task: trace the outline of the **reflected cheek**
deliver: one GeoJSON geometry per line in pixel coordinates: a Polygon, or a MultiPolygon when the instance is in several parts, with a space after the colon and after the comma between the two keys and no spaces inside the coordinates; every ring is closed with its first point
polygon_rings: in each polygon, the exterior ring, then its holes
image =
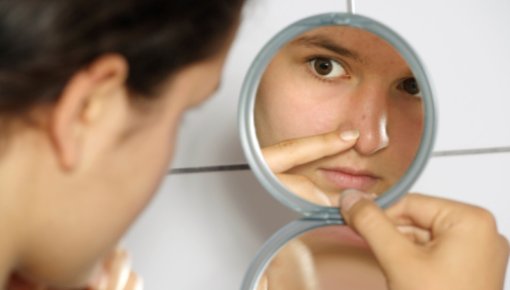
{"type": "Polygon", "coordinates": [[[421,141],[422,127],[419,123],[412,124],[411,122],[410,123],[393,128],[393,129],[390,135],[390,144],[388,148],[390,158],[391,158],[396,166],[395,170],[399,176],[405,173],[405,172],[413,161],[417,153],[421,141]]]}
{"type": "Polygon", "coordinates": [[[342,120],[345,116],[343,107],[339,104],[331,104],[331,102],[317,102],[313,101],[312,97],[303,96],[299,96],[300,98],[289,97],[267,103],[265,110],[265,120],[261,120],[259,123],[266,124],[258,131],[266,130],[264,134],[270,135],[271,143],[276,143],[285,140],[322,134],[338,129],[347,120],[342,120]]]}

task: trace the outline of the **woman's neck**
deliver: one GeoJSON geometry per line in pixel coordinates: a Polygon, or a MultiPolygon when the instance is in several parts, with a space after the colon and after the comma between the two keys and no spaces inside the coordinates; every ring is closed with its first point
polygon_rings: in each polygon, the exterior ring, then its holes
{"type": "Polygon", "coordinates": [[[15,267],[15,261],[14,257],[15,255],[15,251],[11,246],[11,238],[9,234],[9,230],[4,228],[0,225],[0,236],[1,234],[0,243],[0,290],[6,289],[7,280],[11,273],[15,267]]]}
{"type": "Polygon", "coordinates": [[[34,175],[34,163],[38,162],[36,155],[35,145],[27,146],[18,141],[14,137],[8,140],[8,146],[2,146],[0,152],[0,290],[4,290],[11,274],[17,267],[23,253],[24,239],[27,226],[29,222],[30,202],[32,194],[30,190],[37,187],[36,182],[37,178],[34,175]]]}
{"type": "Polygon", "coordinates": [[[6,172],[4,165],[1,161],[4,161],[4,158],[0,158],[0,235],[0,290],[6,289],[6,281],[14,267],[14,258],[16,250],[13,245],[14,245],[17,238],[16,226],[17,222],[14,218],[15,205],[12,200],[12,189],[10,183],[13,181],[8,178],[12,177],[12,173],[6,172]]]}

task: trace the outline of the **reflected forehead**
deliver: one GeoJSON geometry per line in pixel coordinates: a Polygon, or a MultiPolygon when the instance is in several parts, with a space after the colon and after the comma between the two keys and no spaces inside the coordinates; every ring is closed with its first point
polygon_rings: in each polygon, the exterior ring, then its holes
{"type": "Polygon", "coordinates": [[[288,44],[293,47],[305,46],[306,47],[324,49],[341,56],[350,58],[361,64],[366,65],[377,60],[391,61],[392,66],[396,65],[402,70],[401,74],[406,75],[412,75],[412,71],[400,54],[394,47],[379,37],[369,32],[351,28],[335,28],[325,27],[300,36],[288,44]]]}
{"type": "Polygon", "coordinates": [[[301,45],[311,47],[317,47],[322,48],[343,56],[351,58],[357,61],[362,62],[362,60],[359,54],[343,46],[340,42],[335,40],[338,37],[331,37],[330,35],[322,33],[306,35],[304,35],[298,38],[291,42],[291,45],[301,45]]]}

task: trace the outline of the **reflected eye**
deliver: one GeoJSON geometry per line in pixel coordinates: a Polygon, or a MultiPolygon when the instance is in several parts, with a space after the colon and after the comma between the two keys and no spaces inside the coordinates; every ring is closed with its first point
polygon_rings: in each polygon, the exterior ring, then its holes
{"type": "Polygon", "coordinates": [[[315,58],[311,60],[310,59],[309,64],[314,73],[319,77],[329,79],[336,78],[347,74],[343,66],[339,62],[326,58],[315,58]]]}
{"type": "Polygon", "coordinates": [[[419,97],[421,92],[420,91],[418,84],[415,78],[413,77],[405,79],[399,84],[399,89],[404,91],[409,94],[412,95],[419,97]]]}

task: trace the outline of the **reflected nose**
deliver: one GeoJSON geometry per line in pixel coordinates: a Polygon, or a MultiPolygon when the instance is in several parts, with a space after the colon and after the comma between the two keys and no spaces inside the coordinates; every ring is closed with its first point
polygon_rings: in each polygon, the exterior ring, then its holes
{"type": "Polygon", "coordinates": [[[374,154],[388,146],[390,141],[387,130],[387,119],[388,107],[386,92],[383,88],[372,86],[361,91],[353,98],[352,105],[352,116],[353,123],[352,125],[360,131],[360,136],[354,148],[362,155],[369,155],[374,154]]]}

